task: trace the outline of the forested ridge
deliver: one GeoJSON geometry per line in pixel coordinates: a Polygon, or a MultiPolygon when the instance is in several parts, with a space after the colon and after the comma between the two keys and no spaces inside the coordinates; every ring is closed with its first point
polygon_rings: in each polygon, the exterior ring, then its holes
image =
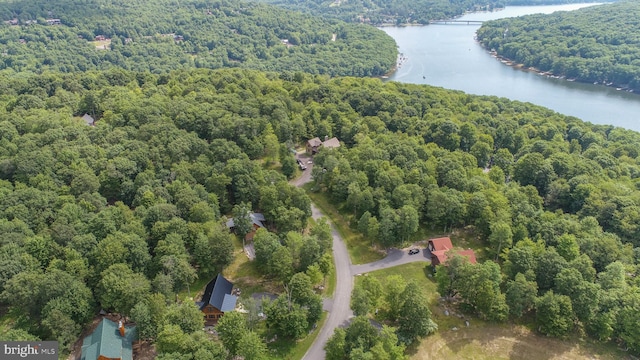
{"type": "MultiPolygon", "coordinates": [[[[541,334],[558,337],[587,335],[640,354],[640,276],[640,134],[620,128],[589,124],[531,104],[423,86],[336,75],[374,76],[386,73],[396,63],[395,41],[374,27],[340,21],[367,22],[426,23],[430,19],[454,17],[466,10],[501,6],[500,2],[452,1],[332,2],[328,12],[324,2],[297,2],[293,8],[323,15],[324,19],[252,2],[185,0],[78,0],[0,1],[0,159],[0,340],[57,340],[65,355],[102,309],[136,323],[139,339],[153,345],[159,360],[279,359],[290,355],[279,351],[312,333],[323,312],[318,288],[332,272],[331,229],[326,221],[309,222],[312,202],[302,189],[288,184],[299,168],[290,149],[314,137],[339,137],[341,148],[321,151],[313,158],[313,191],[324,191],[335,207],[349,210],[348,221],[377,247],[399,247],[414,238],[420,227],[445,232],[462,231],[483,244],[477,266],[456,255],[434,273],[440,295],[457,301],[459,310],[488,321],[530,324],[541,334]],[[203,331],[203,315],[192,301],[173,301],[199,279],[207,280],[226,269],[241,255],[240,239],[251,230],[250,211],[263,213],[267,229],[258,230],[254,237],[255,255],[249,276],[281,294],[259,307],[248,292],[239,300],[248,313],[229,312],[219,321],[217,341],[203,331]],[[225,224],[233,216],[237,240],[225,224]],[[80,117],[86,114],[97,120],[91,127],[80,117]]],[[[357,283],[351,302],[356,317],[348,328],[338,330],[327,345],[327,359],[384,358],[406,360],[405,347],[438,329],[418,285],[395,277],[385,289],[373,278],[357,283]],[[379,331],[366,319],[377,307],[381,307],[386,325],[379,331]]],[[[592,43],[584,39],[579,50],[601,52],[617,62],[619,52],[634,67],[631,36],[611,29],[592,43]],[[606,44],[616,46],[608,56],[606,44]]],[[[632,22],[639,7],[630,2],[600,9],[618,9],[632,22]]],[[[525,19],[509,20],[510,37],[529,31],[525,19]]],[[[633,26],[610,13],[592,11],[623,27],[633,26]]],[[[532,17],[553,32],[553,17],[532,17]]],[[[585,61],[589,76],[600,69],[585,61]]],[[[563,32],[587,31],[573,24],[563,32]]],[[[517,45],[496,44],[499,52],[517,45]]],[[[292,1],[272,1],[292,7],[292,1]]]]}
{"type": "Polygon", "coordinates": [[[617,3],[590,7],[568,12],[558,12],[548,15],[532,15],[515,18],[497,20],[484,23],[477,33],[479,41],[488,49],[495,49],[498,54],[530,67],[580,81],[611,85],[640,92],[640,44],[638,36],[640,29],[638,21],[640,14],[640,3],[633,1],[622,1],[617,3]]]}
{"type": "MultiPolygon", "coordinates": [[[[318,187],[327,192],[335,203],[353,212],[349,219],[367,237],[379,242],[382,247],[402,246],[422,226],[445,232],[464,227],[482,242],[487,261],[474,266],[462,257],[455,257],[445,266],[438,266],[436,277],[440,296],[460,301],[458,306],[466,312],[491,321],[535,319],[535,329],[545,335],[561,337],[585,333],[600,341],[611,340],[636,353],[640,350],[640,340],[635,329],[639,321],[640,295],[638,284],[639,241],[638,133],[608,126],[596,126],[535,106],[493,97],[479,97],[456,92],[392,83],[383,84],[370,80],[338,79],[331,83],[335,90],[331,103],[346,103],[341,119],[361,117],[357,134],[338,132],[348,146],[337,152],[321,152],[314,160],[314,178],[318,187]]],[[[346,345],[341,340],[345,333],[337,333],[330,344],[337,344],[338,359],[354,344],[346,345]]],[[[430,333],[434,328],[425,322],[422,335],[430,333]]],[[[367,305],[352,305],[355,311],[367,305]]],[[[359,293],[371,294],[366,288],[359,293]]]]}
{"type": "Polygon", "coordinates": [[[591,2],[587,0],[472,0],[457,0],[453,1],[445,0],[353,0],[346,1],[335,0],[260,0],[263,2],[270,3],[290,9],[310,13],[318,16],[331,17],[350,22],[362,22],[377,25],[385,25],[428,24],[430,20],[449,19],[459,16],[469,11],[489,11],[502,8],[509,5],[540,5],[564,3],[578,3],[591,2]]]}
{"type": "MultiPolygon", "coordinates": [[[[540,332],[557,337],[584,331],[600,341],[612,340],[639,352],[640,292],[638,286],[640,191],[638,187],[640,134],[611,126],[593,125],[529,104],[411,84],[385,83],[375,79],[335,78],[299,73],[266,73],[238,69],[177,71],[161,75],[114,70],[70,74],[0,75],[0,301],[17,321],[4,338],[22,339],[36,337],[59,340],[66,348],[100,308],[131,316],[138,324],[142,337],[154,341],[162,359],[205,359],[202,348],[217,359],[242,352],[236,338],[222,337],[222,345],[208,341],[201,331],[202,315],[188,304],[165,304],[197,277],[209,277],[230,263],[234,249],[222,215],[239,217],[249,209],[263,212],[275,233],[259,232],[256,236],[256,262],[263,275],[293,289],[293,304],[286,294],[266,307],[270,329],[285,339],[300,339],[319,316],[319,297],[309,290],[331,268],[323,254],[331,247],[327,224],[316,225],[309,235],[300,235],[310,215],[308,195],[286,183],[297,167],[288,147],[315,136],[337,136],[345,144],[340,149],[320,152],[314,159],[314,180],[337,203],[349,207],[360,230],[383,246],[396,246],[411,237],[420,225],[448,230],[465,226],[484,242],[490,261],[476,266],[457,260],[437,273],[441,295],[459,296],[469,312],[497,321],[534,315],[540,332]],[[77,117],[87,112],[96,116],[96,126],[88,126],[77,117]]],[[[243,329],[244,319],[229,316],[227,329],[242,328],[241,341],[263,344],[255,331],[243,329]]],[[[392,330],[377,341],[388,345],[392,330]]]]}
{"type": "Polygon", "coordinates": [[[176,69],[197,67],[202,68],[240,67],[271,71],[301,71],[328,75],[376,76],[389,72],[396,61],[397,52],[394,40],[376,28],[313,17],[260,3],[220,0],[213,1],[193,0],[178,1],[160,0],[144,0],[121,1],[92,0],[88,1],[70,0],[38,1],[2,0],[0,5],[0,68],[18,71],[82,71],[115,67],[138,71],[165,72],[176,69]],[[59,19],[60,24],[47,24],[48,19],[59,19]]]}

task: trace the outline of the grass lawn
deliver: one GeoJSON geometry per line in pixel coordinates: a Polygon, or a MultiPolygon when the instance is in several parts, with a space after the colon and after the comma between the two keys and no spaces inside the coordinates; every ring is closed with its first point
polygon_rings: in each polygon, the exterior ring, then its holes
{"type": "Polygon", "coordinates": [[[327,275],[326,282],[326,286],[323,292],[322,296],[329,298],[332,298],[336,287],[337,281],[337,279],[336,274],[334,269],[333,268],[328,276],[327,275]]]}
{"type": "MultiPolygon", "coordinates": [[[[629,355],[616,348],[614,344],[604,344],[582,339],[572,338],[563,340],[539,335],[530,329],[521,325],[492,323],[455,313],[451,308],[449,317],[444,314],[444,307],[438,300],[437,286],[433,277],[427,277],[432,271],[423,263],[411,263],[391,268],[372,272],[365,275],[377,277],[385,288],[385,278],[391,275],[399,275],[408,281],[414,280],[420,285],[431,306],[433,320],[438,324],[439,330],[434,334],[425,338],[420,343],[408,348],[407,352],[412,360],[440,359],[444,360],[465,359],[485,360],[502,359],[518,360],[587,359],[631,359],[629,355]],[[469,319],[470,326],[466,327],[464,319],[469,319]]],[[[361,281],[358,276],[355,281],[361,281]]]]}
{"type": "Polygon", "coordinates": [[[4,313],[0,318],[0,335],[2,335],[11,329],[12,329],[15,322],[15,316],[10,313],[4,313]]]}
{"type": "Polygon", "coordinates": [[[428,278],[427,275],[430,271],[430,265],[423,262],[415,262],[386,269],[374,271],[363,275],[364,276],[357,276],[355,280],[357,285],[365,276],[372,276],[377,278],[382,285],[383,289],[386,287],[386,277],[393,275],[399,275],[408,282],[410,281],[414,281],[419,284],[423,294],[429,301],[432,306],[436,305],[438,295],[436,289],[436,284],[433,278],[428,278]]]}
{"type": "Polygon", "coordinates": [[[539,335],[524,326],[505,324],[491,324],[471,319],[471,325],[468,329],[460,327],[458,331],[454,331],[449,328],[440,328],[437,333],[422,340],[417,347],[410,349],[411,360],[442,359],[467,359],[488,360],[499,359],[522,360],[540,360],[561,359],[565,360],[592,359],[632,359],[628,355],[609,344],[602,344],[576,339],[562,340],[539,335]]]}
{"type": "MultiPolygon", "coordinates": [[[[235,237],[234,242],[234,261],[223,271],[223,276],[233,282],[235,287],[240,288],[243,294],[249,295],[256,292],[272,292],[276,290],[280,291],[280,289],[275,289],[267,282],[262,280],[262,276],[256,267],[254,263],[249,260],[243,250],[241,241],[235,237]]],[[[198,278],[187,290],[186,288],[179,292],[178,297],[181,301],[192,300],[197,300],[202,296],[206,284],[214,278],[215,274],[210,277],[204,277],[198,278]]]]}
{"type": "Polygon", "coordinates": [[[187,288],[180,291],[177,296],[180,301],[194,301],[199,300],[203,293],[204,293],[204,289],[207,283],[214,278],[206,278],[202,277],[199,278],[187,288]]]}
{"type": "Polygon", "coordinates": [[[107,50],[105,49],[110,49],[111,41],[111,39],[105,39],[107,40],[90,41],[89,43],[94,46],[95,46],[96,49],[102,49],[107,50]]]}
{"type": "MultiPolygon", "coordinates": [[[[382,259],[385,254],[372,248],[370,240],[366,239],[360,234],[351,229],[348,220],[351,216],[336,209],[324,193],[319,192],[307,191],[307,193],[317,207],[329,218],[345,241],[351,260],[352,264],[363,264],[382,259]]],[[[304,189],[309,190],[312,185],[308,184],[304,189]]]]}

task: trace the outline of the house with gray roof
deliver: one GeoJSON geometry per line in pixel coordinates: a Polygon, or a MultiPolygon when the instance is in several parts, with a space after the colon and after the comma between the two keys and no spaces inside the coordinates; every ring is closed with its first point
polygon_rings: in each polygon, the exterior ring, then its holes
{"type": "MultiPolygon", "coordinates": [[[[256,213],[250,212],[249,216],[252,222],[252,230],[245,235],[245,240],[249,241],[253,239],[256,231],[260,228],[266,228],[264,223],[266,220],[262,213],[256,213]]],[[[235,227],[234,218],[227,219],[226,225],[229,229],[233,230],[235,227]]]]}
{"type": "Polygon", "coordinates": [[[332,149],[340,147],[340,140],[336,137],[329,138],[326,135],[324,141],[320,140],[320,138],[316,137],[307,141],[306,148],[307,153],[313,155],[319,152],[320,148],[323,147],[332,149]]]}
{"type": "Polygon", "coordinates": [[[200,302],[196,302],[196,304],[204,314],[205,321],[205,325],[210,326],[216,325],[219,319],[227,312],[235,310],[238,297],[233,294],[233,284],[220,274],[206,285],[204,294],[200,302]]]}
{"type": "Polygon", "coordinates": [[[81,118],[85,123],[86,125],[91,126],[95,125],[95,119],[91,116],[89,114],[85,113],[81,118]]]}

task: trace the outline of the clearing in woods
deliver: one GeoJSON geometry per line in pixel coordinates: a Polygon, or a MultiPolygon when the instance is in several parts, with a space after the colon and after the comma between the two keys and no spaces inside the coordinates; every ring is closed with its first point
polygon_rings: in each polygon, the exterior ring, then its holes
{"type": "Polygon", "coordinates": [[[459,359],[490,360],[504,359],[515,360],[569,360],[596,359],[601,360],[632,359],[628,355],[610,345],[604,344],[597,344],[575,340],[563,340],[541,336],[523,326],[509,325],[479,324],[472,319],[470,328],[461,328],[457,331],[441,328],[437,333],[422,340],[411,356],[411,360],[442,359],[440,360],[459,359]]]}
{"type": "MultiPolygon", "coordinates": [[[[425,295],[429,299],[433,320],[440,326],[437,332],[420,340],[420,342],[407,350],[411,360],[464,360],[468,359],[479,360],[581,360],[585,359],[596,360],[611,360],[634,359],[611,343],[598,343],[589,339],[583,340],[573,337],[566,339],[551,338],[536,333],[523,325],[501,324],[485,322],[473,316],[466,316],[458,312],[454,307],[439,300],[435,281],[430,270],[430,266],[423,263],[410,263],[382,270],[374,271],[363,276],[373,276],[379,279],[384,287],[388,276],[399,275],[406,280],[417,282],[425,295]],[[471,321],[466,328],[465,319],[471,321]]],[[[356,277],[356,282],[361,281],[361,277],[356,277]]]]}

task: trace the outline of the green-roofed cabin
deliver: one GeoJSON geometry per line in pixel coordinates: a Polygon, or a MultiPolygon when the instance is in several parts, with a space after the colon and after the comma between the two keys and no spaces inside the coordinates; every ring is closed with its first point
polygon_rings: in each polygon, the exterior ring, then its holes
{"type": "Polygon", "coordinates": [[[83,340],[81,360],[132,360],[133,356],[132,343],[135,337],[135,326],[125,326],[105,318],[104,318],[92,333],[83,340]]]}

